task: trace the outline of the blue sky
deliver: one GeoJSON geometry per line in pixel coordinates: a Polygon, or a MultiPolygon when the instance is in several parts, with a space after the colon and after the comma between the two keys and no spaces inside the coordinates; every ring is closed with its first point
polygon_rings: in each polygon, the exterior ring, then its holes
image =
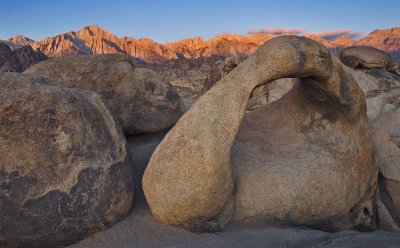
{"type": "Polygon", "coordinates": [[[290,29],[301,29],[305,32],[319,32],[329,30],[340,30],[344,29],[362,33],[366,35],[375,29],[384,29],[400,25],[400,0],[387,0],[383,1],[375,0],[336,0],[303,0],[277,0],[273,1],[263,0],[171,0],[143,0],[139,1],[131,0],[42,0],[0,0],[0,39],[5,39],[17,34],[22,34],[36,40],[66,32],[79,29],[85,26],[96,24],[119,36],[129,36],[137,38],[148,37],[158,42],[170,42],[198,35],[206,39],[221,33],[230,33],[247,34],[249,30],[277,28],[290,29]]]}

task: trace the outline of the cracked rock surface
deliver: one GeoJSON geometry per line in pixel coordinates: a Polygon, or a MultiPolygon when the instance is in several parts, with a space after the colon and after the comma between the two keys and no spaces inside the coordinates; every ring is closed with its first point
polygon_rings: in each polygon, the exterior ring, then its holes
{"type": "Polygon", "coordinates": [[[114,119],[99,95],[91,91],[60,87],[45,79],[16,73],[2,73],[0,77],[0,147],[0,245],[26,247],[54,247],[74,243],[93,233],[104,229],[114,224],[126,216],[131,207],[133,198],[133,176],[129,154],[126,149],[126,140],[119,125],[114,119]]]}

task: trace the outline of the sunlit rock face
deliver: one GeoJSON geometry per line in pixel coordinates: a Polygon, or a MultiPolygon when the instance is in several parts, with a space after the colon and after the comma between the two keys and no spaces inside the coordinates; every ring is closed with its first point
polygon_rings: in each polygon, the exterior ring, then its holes
{"type": "MultiPolygon", "coordinates": [[[[185,58],[192,59],[204,57],[209,57],[213,55],[227,57],[236,55],[243,56],[251,55],[260,45],[278,35],[272,34],[256,33],[248,36],[244,36],[236,34],[224,34],[215,36],[208,40],[204,40],[200,37],[189,38],[175,42],[162,44],[147,38],[136,39],[131,37],[118,37],[110,32],[101,28],[95,24],[91,26],[87,26],[77,31],[73,31],[46,38],[39,41],[34,41],[26,37],[20,36],[11,37],[7,42],[14,47],[29,45],[41,51],[49,57],[56,57],[80,54],[124,54],[132,56],[138,59],[138,61],[153,64],[159,64],[174,59],[185,58]]],[[[355,46],[371,46],[390,53],[398,55],[400,52],[400,27],[383,30],[376,30],[360,40],[356,41],[346,36],[339,37],[333,40],[328,40],[314,34],[306,34],[305,36],[318,42],[335,51],[346,47],[355,46]]]]}
{"type": "Polygon", "coordinates": [[[282,223],[294,225],[303,225],[332,230],[345,229],[371,220],[372,214],[372,198],[376,188],[377,170],[372,158],[372,144],[368,126],[365,97],[363,92],[338,59],[332,57],[324,46],[309,39],[292,36],[287,36],[270,40],[199,98],[171,130],[153,153],[143,178],[143,189],[153,215],[160,221],[167,224],[180,225],[195,231],[210,231],[220,229],[230,220],[265,220],[269,223],[282,223]],[[277,79],[300,76],[301,80],[290,92],[274,102],[245,115],[250,95],[255,87],[277,79]]]}

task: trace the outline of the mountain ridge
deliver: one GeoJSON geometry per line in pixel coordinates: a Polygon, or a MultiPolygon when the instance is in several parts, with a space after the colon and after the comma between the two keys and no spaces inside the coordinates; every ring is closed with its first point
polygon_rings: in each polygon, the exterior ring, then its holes
{"type": "MultiPolygon", "coordinates": [[[[144,38],[136,39],[132,37],[125,36],[120,38],[108,31],[99,27],[98,25],[91,25],[83,28],[77,31],[72,31],[45,38],[39,41],[35,41],[22,35],[18,35],[10,38],[7,41],[20,46],[29,45],[36,50],[39,50],[49,57],[57,57],[78,54],[103,54],[116,53],[129,55],[135,57],[148,63],[162,63],[172,59],[176,59],[184,57],[192,59],[202,57],[209,57],[213,55],[224,56],[228,56],[237,55],[246,56],[252,53],[262,44],[266,41],[279,35],[258,33],[246,36],[237,34],[221,34],[205,40],[198,36],[181,40],[176,42],[160,43],[148,38],[144,38]]],[[[304,36],[317,41],[332,49],[337,48],[342,48],[355,45],[366,45],[375,47],[388,52],[400,53],[400,27],[394,27],[394,28],[382,30],[376,29],[367,36],[357,41],[353,40],[347,36],[342,36],[332,40],[327,40],[312,34],[304,36]]]]}

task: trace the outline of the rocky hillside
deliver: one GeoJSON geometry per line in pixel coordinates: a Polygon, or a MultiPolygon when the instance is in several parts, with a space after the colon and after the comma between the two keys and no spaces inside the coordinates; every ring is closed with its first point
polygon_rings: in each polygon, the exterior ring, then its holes
{"type": "Polygon", "coordinates": [[[371,46],[390,53],[395,56],[395,57],[400,58],[400,27],[396,27],[394,28],[383,30],[375,30],[368,35],[357,42],[354,44],[359,45],[364,45],[371,46]]]}
{"type": "Polygon", "coordinates": [[[331,40],[331,45],[332,44],[336,47],[347,47],[352,46],[355,42],[354,40],[347,36],[342,36],[337,38],[332,41],[331,40]]]}
{"type": "Polygon", "coordinates": [[[375,30],[368,35],[357,42],[356,41],[356,45],[365,45],[370,46],[389,52],[396,52],[400,51],[400,27],[395,27],[397,28],[393,28],[385,30],[375,30]]]}
{"type": "Polygon", "coordinates": [[[235,55],[241,55],[243,56],[248,55],[255,51],[258,46],[259,46],[267,40],[277,36],[276,35],[266,34],[257,34],[249,36],[243,36],[236,34],[224,34],[222,35],[216,36],[209,40],[205,41],[200,37],[196,37],[191,39],[186,39],[173,43],[168,43],[164,46],[178,54],[182,55],[186,58],[190,58],[209,57],[212,55],[217,55],[225,57],[235,55]]]}
{"type": "Polygon", "coordinates": [[[18,45],[21,46],[30,45],[34,45],[32,44],[36,42],[35,41],[22,35],[17,35],[12,37],[8,40],[8,41],[18,45]]]}
{"type": "MultiPolygon", "coordinates": [[[[215,55],[227,57],[227,56],[238,55],[245,56],[251,54],[259,46],[266,41],[277,36],[272,34],[255,34],[248,36],[244,36],[236,34],[224,34],[216,36],[208,40],[204,40],[200,37],[191,38],[172,43],[161,44],[147,38],[137,39],[130,37],[122,37],[120,38],[96,25],[85,27],[77,31],[73,31],[58,35],[53,37],[49,37],[39,41],[35,41],[20,35],[8,39],[8,42],[18,45],[31,45],[35,50],[39,49],[45,54],[50,57],[57,57],[75,54],[108,54],[112,53],[123,54],[127,54],[149,63],[161,63],[172,59],[208,57],[215,55]]],[[[391,29],[374,31],[359,41],[355,41],[345,35],[334,40],[326,40],[315,35],[304,35],[307,37],[322,43],[329,48],[334,49],[342,48],[354,45],[368,45],[395,54],[400,54],[400,27],[396,27],[391,29]]]]}
{"type": "Polygon", "coordinates": [[[25,70],[30,67],[30,66],[39,62],[47,59],[47,57],[42,53],[34,50],[28,45],[17,48],[13,50],[5,43],[0,43],[0,72],[21,72],[25,70]]]}

